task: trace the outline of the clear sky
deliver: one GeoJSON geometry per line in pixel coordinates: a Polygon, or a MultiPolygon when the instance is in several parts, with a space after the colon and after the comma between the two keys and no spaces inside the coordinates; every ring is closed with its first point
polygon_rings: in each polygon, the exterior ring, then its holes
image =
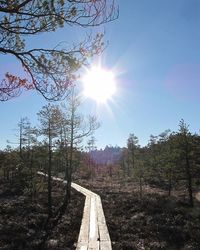
{"type": "MultiPolygon", "coordinates": [[[[157,135],[167,129],[177,131],[179,121],[182,117],[190,126],[192,132],[199,132],[200,126],[200,6],[200,0],[169,0],[165,1],[155,0],[124,0],[119,1],[120,14],[119,19],[104,26],[106,32],[105,39],[109,41],[109,45],[101,57],[102,64],[105,68],[115,71],[118,90],[112,101],[105,105],[97,106],[93,100],[86,100],[83,105],[82,112],[87,114],[91,112],[97,114],[101,123],[101,127],[95,134],[99,148],[109,144],[114,145],[125,146],[129,133],[134,133],[139,139],[141,145],[147,144],[150,134],[157,135]]],[[[26,92],[19,97],[9,101],[0,103],[1,120],[0,127],[0,148],[5,147],[6,139],[16,141],[14,136],[16,125],[21,117],[28,116],[32,124],[37,124],[37,113],[46,102],[39,94],[32,92],[26,92]]],[[[74,28],[66,28],[55,33],[35,37],[28,41],[28,47],[39,46],[53,46],[60,41],[78,41],[84,37],[84,32],[90,31],[74,28]]],[[[18,72],[19,68],[13,58],[0,55],[0,78],[7,71],[18,72]]]]}

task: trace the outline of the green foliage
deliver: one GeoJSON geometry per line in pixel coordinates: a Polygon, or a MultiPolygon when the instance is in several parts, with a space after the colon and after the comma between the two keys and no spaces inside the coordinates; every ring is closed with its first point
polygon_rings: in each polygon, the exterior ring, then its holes
{"type": "Polygon", "coordinates": [[[132,168],[132,174],[133,180],[137,181],[140,185],[140,192],[141,192],[143,184],[148,184],[162,188],[168,192],[168,195],[171,195],[172,190],[177,188],[181,185],[182,189],[186,187],[191,207],[193,204],[193,191],[199,183],[200,157],[200,136],[196,134],[192,134],[189,130],[189,126],[182,119],[179,124],[179,132],[172,132],[167,130],[157,136],[151,135],[148,145],[145,147],[141,148],[137,146],[138,141],[136,137],[133,135],[128,138],[128,143],[123,155],[121,164],[124,171],[124,176],[130,176],[130,165],[132,168]]]}
{"type": "Polygon", "coordinates": [[[103,0],[96,1],[90,0],[71,1],[55,0],[48,1],[44,0],[30,0],[26,1],[20,0],[15,1],[1,1],[0,12],[1,12],[0,29],[0,53],[13,56],[17,60],[24,70],[25,76],[22,78],[9,73],[5,72],[5,77],[0,83],[0,100],[5,101],[21,94],[22,90],[37,89],[47,100],[57,100],[63,98],[68,92],[69,87],[74,83],[78,76],[77,72],[82,65],[86,65],[88,57],[98,54],[104,49],[104,45],[102,41],[103,37],[98,34],[92,37],[88,37],[79,44],[75,45],[75,42],[70,48],[63,43],[53,48],[47,49],[43,46],[40,48],[35,48],[27,49],[26,45],[28,40],[32,36],[54,31],[67,25],[71,26],[88,27],[97,26],[115,19],[119,16],[114,0],[107,1],[103,0]]]}

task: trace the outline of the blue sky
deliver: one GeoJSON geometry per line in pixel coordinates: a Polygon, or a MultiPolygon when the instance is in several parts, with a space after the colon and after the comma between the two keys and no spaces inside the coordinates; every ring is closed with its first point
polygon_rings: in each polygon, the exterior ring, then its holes
{"type": "MultiPolygon", "coordinates": [[[[139,139],[141,145],[147,144],[150,134],[157,135],[167,129],[177,132],[179,120],[183,118],[190,126],[191,132],[199,132],[200,126],[200,114],[199,110],[200,104],[200,0],[169,0],[165,1],[155,0],[127,0],[125,1],[118,1],[120,10],[119,19],[104,26],[106,32],[105,39],[109,41],[109,45],[101,57],[102,64],[105,68],[113,70],[116,74],[116,78],[118,89],[113,101],[98,107],[93,100],[86,100],[83,105],[82,112],[87,114],[92,112],[98,115],[102,127],[95,133],[98,147],[103,147],[107,144],[125,146],[129,133],[134,133],[139,139]]],[[[6,139],[16,141],[14,136],[16,125],[21,117],[28,116],[33,124],[37,124],[37,113],[46,102],[39,94],[32,92],[26,92],[19,97],[9,101],[0,103],[1,121],[0,128],[0,146],[5,147],[6,139]]],[[[77,42],[83,38],[85,32],[90,32],[90,30],[74,28],[66,28],[55,33],[35,37],[28,40],[28,47],[41,45],[51,47],[62,41],[77,42]]],[[[11,68],[15,73],[20,70],[15,61],[11,58],[0,55],[0,76],[11,68]]]]}

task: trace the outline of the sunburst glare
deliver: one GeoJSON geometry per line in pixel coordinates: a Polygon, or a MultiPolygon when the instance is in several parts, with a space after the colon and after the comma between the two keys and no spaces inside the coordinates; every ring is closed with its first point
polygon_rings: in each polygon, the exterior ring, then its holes
{"type": "Polygon", "coordinates": [[[86,76],[85,74],[82,79],[83,83],[83,90],[84,96],[90,98],[94,100],[98,103],[107,103],[107,101],[111,99],[116,92],[116,84],[113,72],[112,71],[108,71],[100,67],[92,67],[91,69],[87,70],[86,76]]]}

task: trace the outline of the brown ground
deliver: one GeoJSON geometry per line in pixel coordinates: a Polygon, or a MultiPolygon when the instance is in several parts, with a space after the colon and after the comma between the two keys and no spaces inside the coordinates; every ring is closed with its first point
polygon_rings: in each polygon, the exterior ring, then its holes
{"type": "Polygon", "coordinates": [[[141,200],[138,194],[138,189],[132,185],[121,187],[118,185],[105,185],[99,189],[99,185],[94,184],[89,187],[101,196],[105,215],[112,242],[113,250],[159,250],[157,249],[176,250],[182,249],[199,250],[200,248],[200,203],[195,202],[195,208],[191,208],[181,198],[173,197],[167,197],[165,192],[161,191],[161,190],[148,188],[148,192],[145,192],[141,200]]]}
{"type": "MultiPolygon", "coordinates": [[[[138,188],[131,183],[125,186],[116,185],[99,182],[94,182],[89,184],[81,181],[82,185],[101,195],[106,219],[112,242],[113,250],[156,250],[160,249],[165,250],[200,250],[200,205],[196,200],[195,208],[190,208],[176,193],[176,197],[167,197],[165,192],[159,189],[147,188],[141,200],[138,194],[138,188]]],[[[42,226],[46,217],[46,193],[42,191],[37,199],[33,204],[28,196],[15,193],[6,183],[1,182],[0,187],[0,250],[25,250],[39,249],[38,244],[43,233],[42,226]]],[[[74,250],[78,238],[84,203],[84,197],[73,190],[72,199],[68,212],[64,217],[49,237],[46,246],[47,249],[74,250]]],[[[62,199],[63,185],[56,184],[54,187],[54,208],[56,208],[62,199]]]]}
{"type": "MultiPolygon", "coordinates": [[[[78,237],[84,202],[84,196],[72,190],[72,196],[71,203],[67,212],[58,225],[52,232],[43,248],[39,247],[40,239],[44,233],[43,226],[45,220],[47,216],[46,201],[46,192],[41,192],[35,202],[31,202],[30,196],[15,193],[17,192],[9,184],[1,181],[0,190],[0,250],[20,250],[45,249],[74,250],[78,237]]],[[[63,189],[63,185],[54,185],[53,189],[54,191],[53,195],[54,209],[58,206],[62,199],[63,189]]]]}

